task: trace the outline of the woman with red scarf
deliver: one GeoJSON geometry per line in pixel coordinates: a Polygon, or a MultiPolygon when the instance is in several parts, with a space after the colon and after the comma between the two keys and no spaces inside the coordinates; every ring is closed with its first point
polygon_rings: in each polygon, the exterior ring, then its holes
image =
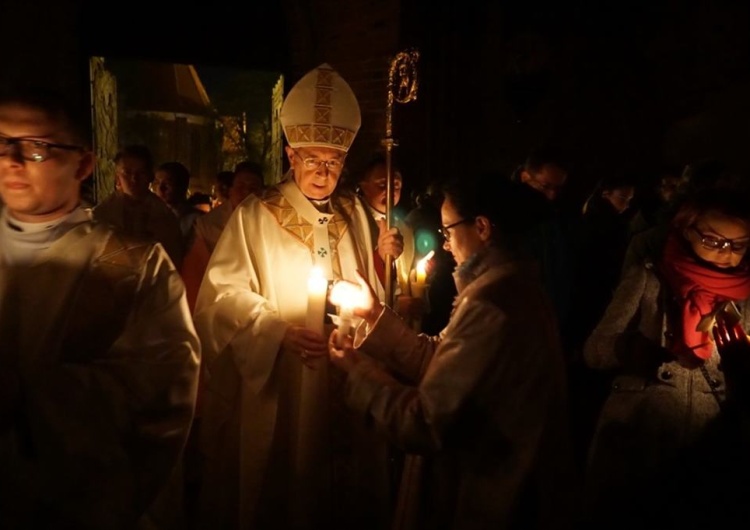
{"type": "Polygon", "coordinates": [[[703,509],[722,476],[710,458],[696,458],[698,447],[706,447],[706,438],[716,436],[714,427],[727,405],[726,378],[711,334],[717,322],[729,321],[747,330],[750,326],[750,270],[746,253],[750,240],[750,200],[740,192],[717,188],[686,199],[673,219],[672,229],[659,256],[625,270],[608,309],[584,345],[584,357],[589,367],[615,371],[614,383],[600,414],[587,462],[585,517],[591,527],[624,528],[647,521],[675,523],[682,518],[695,524],[704,514],[717,512],[703,509]]]}

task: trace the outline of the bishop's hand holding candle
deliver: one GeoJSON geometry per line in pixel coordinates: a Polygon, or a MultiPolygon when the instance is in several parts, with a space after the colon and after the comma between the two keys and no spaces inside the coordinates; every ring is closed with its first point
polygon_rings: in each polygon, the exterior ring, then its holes
{"type": "Polygon", "coordinates": [[[306,321],[304,326],[291,324],[282,342],[282,344],[286,350],[297,353],[305,366],[313,367],[312,360],[327,355],[324,329],[325,308],[327,295],[328,281],[320,267],[314,266],[311,270],[307,284],[307,306],[306,321]]]}

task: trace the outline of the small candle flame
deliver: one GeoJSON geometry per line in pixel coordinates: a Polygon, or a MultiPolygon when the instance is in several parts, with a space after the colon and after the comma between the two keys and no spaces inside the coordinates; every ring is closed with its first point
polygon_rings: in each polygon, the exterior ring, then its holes
{"type": "Polygon", "coordinates": [[[426,266],[429,261],[434,255],[434,250],[430,250],[424,257],[417,262],[416,269],[418,273],[425,274],[426,272],[426,266]]]}

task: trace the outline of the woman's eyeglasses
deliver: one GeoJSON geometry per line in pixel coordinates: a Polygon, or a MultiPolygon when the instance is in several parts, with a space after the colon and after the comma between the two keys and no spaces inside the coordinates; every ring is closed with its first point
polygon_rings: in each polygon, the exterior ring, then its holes
{"type": "Polygon", "coordinates": [[[444,226],[439,229],[439,233],[443,236],[446,242],[450,242],[451,236],[450,229],[451,229],[462,224],[471,222],[475,219],[471,218],[465,218],[449,225],[444,226]]]}
{"type": "Polygon", "coordinates": [[[699,236],[703,247],[708,250],[721,251],[729,249],[731,252],[736,253],[744,252],[748,247],[750,241],[747,237],[741,238],[742,240],[722,238],[710,235],[704,234],[694,226],[689,227],[699,236]]]}

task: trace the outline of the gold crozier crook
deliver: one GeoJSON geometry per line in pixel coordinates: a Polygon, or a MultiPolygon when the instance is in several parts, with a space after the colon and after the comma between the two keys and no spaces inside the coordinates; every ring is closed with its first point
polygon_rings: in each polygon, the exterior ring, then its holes
{"type": "MultiPolygon", "coordinates": [[[[392,121],[394,102],[403,104],[416,100],[418,87],[417,70],[417,63],[420,53],[416,50],[412,49],[400,52],[391,60],[389,71],[386,117],[386,136],[382,143],[385,148],[386,162],[386,223],[387,229],[391,228],[393,221],[392,217],[393,199],[392,149],[398,145],[392,135],[392,121]]],[[[385,289],[386,303],[389,307],[393,307],[393,257],[387,254],[385,262],[385,289]]]]}

